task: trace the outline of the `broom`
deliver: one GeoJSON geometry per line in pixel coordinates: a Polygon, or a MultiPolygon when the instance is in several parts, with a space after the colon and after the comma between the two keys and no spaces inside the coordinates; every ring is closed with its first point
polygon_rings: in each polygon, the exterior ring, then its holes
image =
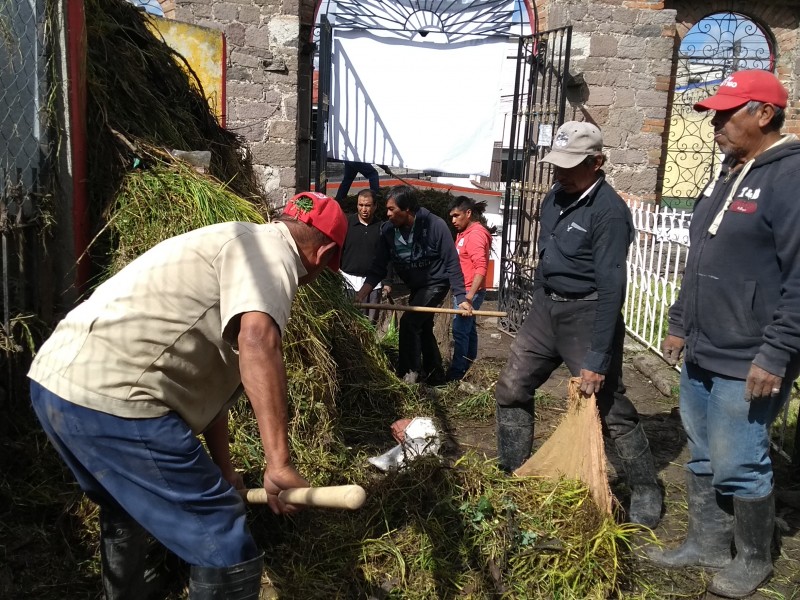
{"type": "Polygon", "coordinates": [[[564,478],[580,480],[588,487],[595,503],[605,513],[612,514],[612,496],[608,482],[604,444],[595,395],[585,398],[580,391],[580,378],[572,377],[568,385],[568,408],[565,416],[555,431],[545,442],[536,453],[515,471],[516,476],[540,476],[557,479],[564,478]]]}

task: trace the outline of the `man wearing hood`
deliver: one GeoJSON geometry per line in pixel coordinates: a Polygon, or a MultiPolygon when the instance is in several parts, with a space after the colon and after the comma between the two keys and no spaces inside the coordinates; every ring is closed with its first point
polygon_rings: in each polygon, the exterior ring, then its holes
{"type": "Polygon", "coordinates": [[[678,300],[670,309],[668,334],[662,345],[665,358],[673,364],[684,354],[680,388],[680,410],[690,450],[687,474],[689,529],[685,542],[674,550],[650,552],[655,563],[668,567],[700,566],[721,568],[707,588],[716,595],[735,599],[751,595],[772,573],[771,546],[775,514],[769,428],[788,396],[797,375],[800,346],[800,207],[797,196],[800,185],[800,144],[794,135],[781,135],[788,92],[772,73],[760,70],[737,71],[722,82],[716,94],[694,105],[696,111],[713,110],[714,139],[726,157],[718,177],[709,183],[697,201],[690,229],[691,248],[678,300]],[[731,558],[730,541],[734,541],[737,556],[731,558]]]}
{"type": "MultiPolygon", "coordinates": [[[[356,295],[356,302],[363,302],[378,283],[386,277],[389,265],[410,290],[409,306],[439,307],[451,289],[459,308],[472,315],[472,302],[466,298],[466,291],[454,240],[444,220],[419,205],[419,192],[411,186],[401,185],[392,188],[388,193],[386,205],[388,221],[381,227],[381,235],[374,260],[363,285],[356,295]]],[[[402,378],[414,373],[431,385],[439,385],[445,381],[442,359],[434,333],[434,315],[429,312],[408,312],[400,319],[399,330],[397,374],[402,378]]]]}

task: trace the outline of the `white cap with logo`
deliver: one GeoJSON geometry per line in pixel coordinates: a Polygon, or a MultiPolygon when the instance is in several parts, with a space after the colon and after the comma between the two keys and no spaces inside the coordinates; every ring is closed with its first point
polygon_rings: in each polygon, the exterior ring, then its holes
{"type": "Polygon", "coordinates": [[[552,150],[542,158],[542,162],[547,162],[564,169],[576,167],[587,157],[602,153],[603,145],[602,135],[598,127],[588,122],[567,121],[558,130],[554,140],[552,150]]]}

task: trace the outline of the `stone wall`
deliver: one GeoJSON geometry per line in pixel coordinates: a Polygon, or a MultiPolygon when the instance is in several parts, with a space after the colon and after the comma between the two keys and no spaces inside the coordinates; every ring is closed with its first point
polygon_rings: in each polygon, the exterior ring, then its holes
{"type": "MultiPolygon", "coordinates": [[[[298,171],[298,137],[298,93],[300,78],[301,0],[173,0],[175,7],[174,15],[176,19],[225,32],[227,43],[227,126],[248,140],[253,160],[267,199],[275,205],[283,204],[293,193],[305,176],[298,171]]],[[[313,3],[304,2],[303,15],[313,20],[313,3]]]]}
{"type": "Polygon", "coordinates": [[[660,183],[668,104],[676,36],[675,10],[664,10],[663,2],[629,1],[551,0],[536,4],[549,29],[573,25],[570,72],[574,76],[582,75],[585,89],[578,100],[570,94],[565,120],[586,120],[596,123],[603,131],[608,157],[607,172],[609,180],[623,196],[655,200],[660,183]]]}
{"type": "Polygon", "coordinates": [[[572,54],[569,73],[582,76],[586,89],[570,98],[565,119],[590,120],[602,128],[610,162],[606,170],[612,183],[625,196],[657,201],[660,190],[678,47],[682,38],[696,22],[715,12],[729,11],[746,15],[774,37],[775,72],[790,92],[790,104],[787,110],[786,132],[800,134],[800,105],[797,100],[800,89],[796,76],[800,70],[799,40],[800,30],[800,0],[755,1],[751,0],[713,0],[702,2],[691,0],[638,1],[634,0],[541,0],[537,3],[541,30],[573,25],[572,54]]]}
{"type": "MultiPolygon", "coordinates": [[[[800,69],[798,50],[800,0],[710,0],[702,3],[690,0],[538,0],[539,31],[573,25],[570,73],[584,82],[579,94],[568,94],[567,119],[591,120],[603,130],[609,161],[606,169],[611,183],[625,196],[657,201],[661,183],[677,51],[682,36],[701,18],[718,11],[735,11],[753,19],[774,35],[777,74],[790,90],[791,105],[787,111],[786,131],[800,134],[800,107],[797,102],[798,86],[795,75],[800,69]]],[[[282,203],[296,190],[309,188],[309,174],[313,47],[310,43],[316,0],[161,0],[165,10],[174,8],[174,18],[225,31],[228,47],[228,126],[248,139],[267,198],[274,203],[282,203]]]]}

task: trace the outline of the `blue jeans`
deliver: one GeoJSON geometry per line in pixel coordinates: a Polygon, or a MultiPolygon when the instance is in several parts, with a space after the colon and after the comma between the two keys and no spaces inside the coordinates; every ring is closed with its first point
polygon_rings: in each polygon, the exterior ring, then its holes
{"type": "MultiPolygon", "coordinates": [[[[467,317],[459,315],[454,315],[452,329],[454,345],[452,361],[447,376],[448,380],[461,380],[477,356],[478,348],[478,336],[475,316],[467,317]]],[[[472,303],[474,310],[479,309],[485,299],[486,291],[482,289],[474,295],[472,303]]],[[[458,302],[454,296],[453,301],[453,308],[458,309],[458,302]]]]}
{"type": "Polygon", "coordinates": [[[183,419],[173,412],[162,417],[141,419],[127,419],[85,408],[66,401],[32,381],[31,396],[33,407],[49,439],[72,471],[81,487],[94,502],[116,514],[127,514],[170,550],[191,565],[206,567],[227,567],[255,558],[260,554],[247,528],[244,502],[236,491],[222,478],[221,473],[183,419]]]}
{"type": "Polygon", "coordinates": [[[713,486],[722,494],[745,498],[759,498],[768,495],[773,486],[773,475],[769,452],[770,448],[769,429],[790,392],[793,378],[784,379],[780,394],[774,397],[757,399],[747,402],[744,398],[746,380],[723,376],[692,363],[685,363],[682,369],[680,385],[680,409],[682,421],[687,434],[690,457],[687,467],[695,475],[712,475],[713,486]]]}

